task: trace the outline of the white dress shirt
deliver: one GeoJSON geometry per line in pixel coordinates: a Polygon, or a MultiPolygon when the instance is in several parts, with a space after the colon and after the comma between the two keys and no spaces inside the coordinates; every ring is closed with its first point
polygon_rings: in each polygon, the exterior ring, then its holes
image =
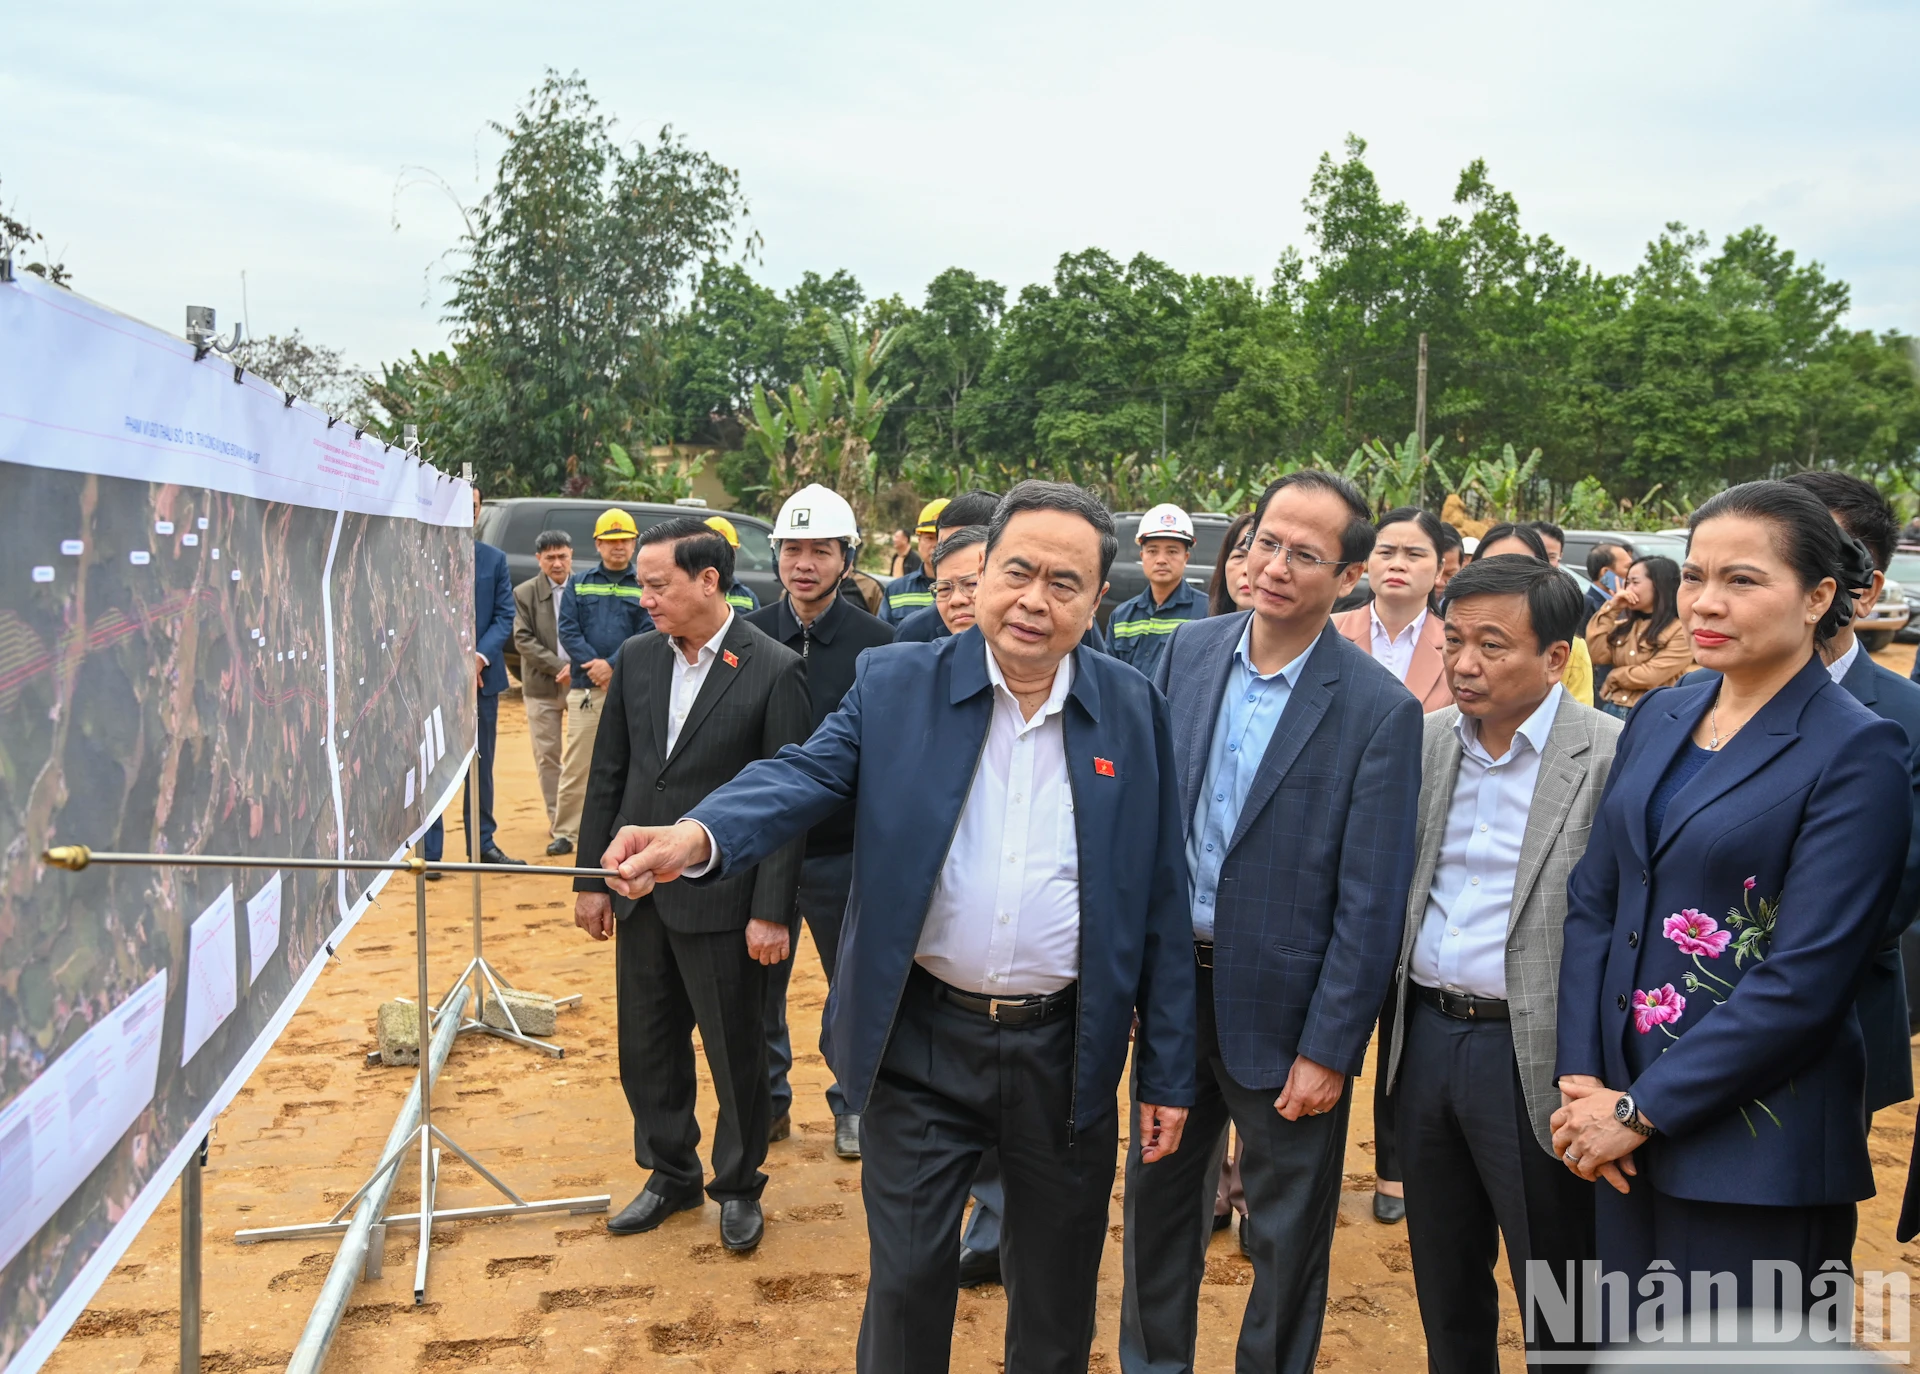
{"type": "Polygon", "coordinates": [[[1832,680],[1836,684],[1840,684],[1862,650],[1861,642],[1856,634],[1848,650],[1827,666],[1832,680]]]}
{"type": "Polygon", "coordinates": [[[1463,751],[1424,915],[1408,969],[1414,983],[1484,998],[1507,998],[1505,956],[1516,874],[1542,755],[1565,691],[1558,683],[1532,715],[1519,728],[1508,751],[1496,761],[1480,745],[1477,720],[1461,715],[1454,724],[1463,751]]]}
{"type": "Polygon", "coordinates": [[[671,756],[693,705],[720,651],[722,642],[735,618],[730,608],[729,613],[719,629],[699,650],[691,665],[687,660],[678,639],[672,641],[672,669],[667,736],[667,755],[671,756]]]}
{"type": "Polygon", "coordinates": [[[1030,720],[1025,718],[991,652],[982,645],[994,699],[991,723],[958,824],[931,899],[915,959],[929,974],[955,987],[991,996],[1018,997],[1056,992],[1078,978],[1080,906],[1077,830],[1065,755],[1062,711],[1072,682],[1073,658],[1061,660],[1049,698],[1030,720]]]}
{"type": "Polygon", "coordinates": [[[1377,603],[1370,603],[1369,610],[1371,629],[1371,653],[1373,658],[1392,672],[1396,679],[1404,683],[1409,672],[1415,650],[1429,613],[1423,608],[1412,622],[1397,636],[1390,636],[1379,616],[1377,603]]]}

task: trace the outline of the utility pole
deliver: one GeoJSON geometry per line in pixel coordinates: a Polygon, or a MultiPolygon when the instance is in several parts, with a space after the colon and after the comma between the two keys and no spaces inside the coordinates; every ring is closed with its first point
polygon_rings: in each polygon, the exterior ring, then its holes
{"type": "Polygon", "coordinates": [[[1418,337],[1418,351],[1416,381],[1415,431],[1419,452],[1424,456],[1427,445],[1427,404],[1428,348],[1427,334],[1423,330],[1418,337]]]}
{"type": "Polygon", "coordinates": [[[1163,393],[1162,440],[1160,455],[1160,460],[1163,466],[1167,456],[1167,432],[1168,414],[1167,399],[1163,393]]]}

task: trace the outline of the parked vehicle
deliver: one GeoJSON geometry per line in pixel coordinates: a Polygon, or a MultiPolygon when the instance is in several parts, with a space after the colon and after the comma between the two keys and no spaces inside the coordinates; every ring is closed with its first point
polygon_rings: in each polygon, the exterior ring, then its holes
{"type": "MultiPolygon", "coordinates": [[[[513,498],[483,502],[475,538],[505,551],[513,584],[517,585],[538,571],[533,548],[537,535],[550,528],[564,531],[572,537],[576,569],[592,567],[597,560],[593,539],[594,522],[603,511],[616,507],[630,513],[639,532],[667,519],[691,515],[704,520],[712,512],[704,505],[642,503],[555,497],[551,498],[513,498]]],[[[741,540],[736,559],[736,579],[751,588],[764,605],[782,595],[770,541],[771,525],[756,517],[726,512],[741,540]]],[[[506,667],[518,678],[518,655],[509,647],[506,667]]]]}
{"type": "Polygon", "coordinates": [[[1562,555],[1562,565],[1584,573],[1588,554],[1594,546],[1602,543],[1630,547],[1636,557],[1665,556],[1680,564],[1685,559],[1686,531],[1612,531],[1588,529],[1568,529],[1562,555]]]}
{"type": "Polygon", "coordinates": [[[1898,588],[1910,615],[1906,625],[1896,632],[1895,638],[1902,642],[1920,641],[1920,548],[1902,547],[1894,556],[1888,571],[1889,586],[1898,588]]]}

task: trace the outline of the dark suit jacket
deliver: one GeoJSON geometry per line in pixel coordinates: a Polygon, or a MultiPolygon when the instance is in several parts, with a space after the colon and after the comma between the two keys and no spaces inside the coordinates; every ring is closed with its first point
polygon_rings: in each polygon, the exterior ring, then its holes
{"type": "MultiPolygon", "coordinates": [[[[1855,1004],[1868,1055],[1864,1104],[1870,1113],[1914,1096],[1909,1009],[1900,940],[1920,913],[1920,686],[1875,663],[1863,648],[1839,685],[1875,715],[1901,725],[1908,740],[1907,764],[1912,784],[1913,831],[1905,857],[1904,877],[1882,940],[1864,976],[1855,1004]]],[[[1680,685],[1716,679],[1718,675],[1702,668],[1684,677],[1680,685]]]]}
{"type": "MultiPolygon", "coordinates": [[[[735,615],[721,645],[736,661],[716,658],[693,704],[671,757],[665,752],[674,648],[669,637],[655,630],[629,639],[619,649],[596,737],[579,838],[579,853],[595,864],[621,825],[671,825],[747,766],[807,737],[811,710],[802,660],[735,615]]],[[[758,867],[743,866],[721,881],[703,886],[679,882],[661,885],[650,896],[664,925],[682,933],[711,933],[743,929],[750,919],[789,923],[803,855],[802,841],[765,846],[758,867]]],[[[606,891],[603,879],[576,878],[575,891],[606,891]]],[[[628,916],[635,903],[615,896],[616,914],[628,916]]]]}
{"type": "MultiPolygon", "coordinates": [[[[854,871],[837,971],[823,1023],[823,1049],[855,1112],[864,1109],[887,1044],[932,897],[985,741],[994,708],[983,637],[971,629],[933,644],[893,644],[866,650],[842,704],[803,745],[752,767],[689,813],[714,835],[723,875],[750,867],[852,798],[856,809],[854,871]]],[[[1138,1101],[1189,1106],[1195,1097],[1194,978],[1183,832],[1165,703],[1138,672],[1084,646],[1074,651],[1074,677],[1062,720],[1078,842],[1082,904],[1073,1123],[1083,1129],[1112,1109],[1136,1009],[1138,1101]]]]}
{"type": "Polygon", "coordinates": [[[523,692],[528,698],[549,699],[564,693],[556,680],[559,670],[570,665],[558,646],[555,602],[550,581],[543,572],[537,573],[513,589],[515,612],[512,641],[520,657],[523,692]]]}
{"type": "MultiPolygon", "coordinates": [[[[1422,746],[1422,706],[1389,671],[1328,623],[1310,652],[1257,772],[1222,869],[1215,907],[1214,1000],[1221,1054],[1236,1083],[1259,1090],[1282,1088],[1297,1054],[1348,1076],[1358,1073],[1395,966],[1414,863],[1422,746]]],[[[1235,649],[1251,612],[1190,622],[1174,632],[1156,679],[1169,699],[1183,786],[1181,816],[1182,840],[1195,814],[1235,649]]]]}
{"type": "Polygon", "coordinates": [[[1901,880],[1912,821],[1906,738],[1897,725],[1874,716],[1832,681],[1816,656],[1670,800],[1662,836],[1649,835],[1648,802],[1715,695],[1710,681],[1648,693],[1629,718],[1585,856],[1570,878],[1561,972],[1557,1075],[1590,1074],[1631,1093],[1660,1132],[1635,1153],[1641,1176],[1664,1194],[1692,1200],[1785,1206],[1851,1203],[1873,1194],[1864,1105],[1865,1051],[1853,999],[1882,936],[1901,880]],[[1671,916],[1701,912],[1739,939],[1738,915],[1761,913],[1761,903],[1777,904],[1777,921],[1759,959],[1727,946],[1716,954],[1687,952],[1665,926],[1671,916]],[[1683,1014],[1666,1025],[1635,1015],[1636,1002],[1661,994],[1685,998],[1683,1014]]]}
{"type": "Polygon", "coordinates": [[[504,659],[504,651],[512,630],[515,611],[506,555],[494,546],[476,542],[474,548],[476,635],[476,650],[489,660],[480,677],[480,695],[491,696],[505,691],[509,684],[504,659]]]}

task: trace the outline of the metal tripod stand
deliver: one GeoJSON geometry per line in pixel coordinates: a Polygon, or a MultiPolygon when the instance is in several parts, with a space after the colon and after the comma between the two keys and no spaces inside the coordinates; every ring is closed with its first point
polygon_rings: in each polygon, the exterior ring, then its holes
{"type": "MultiPolygon", "coordinates": [[[[464,1017],[459,1028],[462,1034],[473,1032],[494,1036],[563,1059],[565,1047],[526,1035],[503,993],[515,988],[486,958],[483,951],[481,874],[476,871],[472,877],[472,958],[452,985],[434,1014],[444,1014],[455,993],[462,985],[471,985],[474,994],[472,1003],[480,1017],[464,1017]],[[484,1020],[489,997],[507,1021],[507,1028],[492,1026],[484,1020]]],[[[476,772],[479,760],[477,747],[469,762],[465,786],[465,820],[470,859],[480,858],[476,772]]],[[[554,1000],[556,1007],[578,1004],[578,993],[554,1000]]]]}
{"type": "Polygon", "coordinates": [[[394,1147],[342,1207],[326,1222],[236,1231],[237,1244],[343,1234],[353,1223],[347,1218],[360,1201],[417,1147],[420,1172],[420,1211],[382,1218],[380,1222],[418,1224],[419,1244],[414,1284],[414,1303],[424,1304],[433,1225],[438,1221],[561,1212],[578,1214],[609,1211],[611,1198],[606,1194],[529,1201],[522,1198],[432,1121],[429,1041],[434,1013],[428,996],[426,878],[427,871],[486,873],[563,876],[619,876],[607,870],[462,863],[427,862],[422,843],[409,860],[287,859],[226,856],[95,852],[80,844],[48,848],[42,859],[51,866],[78,872],[96,863],[156,866],[380,870],[412,872],[415,883],[419,1066],[418,1070],[419,1124],[394,1147]],[[435,1207],[441,1147],[454,1153],[509,1201],[488,1206],[450,1209],[435,1207]]]}

